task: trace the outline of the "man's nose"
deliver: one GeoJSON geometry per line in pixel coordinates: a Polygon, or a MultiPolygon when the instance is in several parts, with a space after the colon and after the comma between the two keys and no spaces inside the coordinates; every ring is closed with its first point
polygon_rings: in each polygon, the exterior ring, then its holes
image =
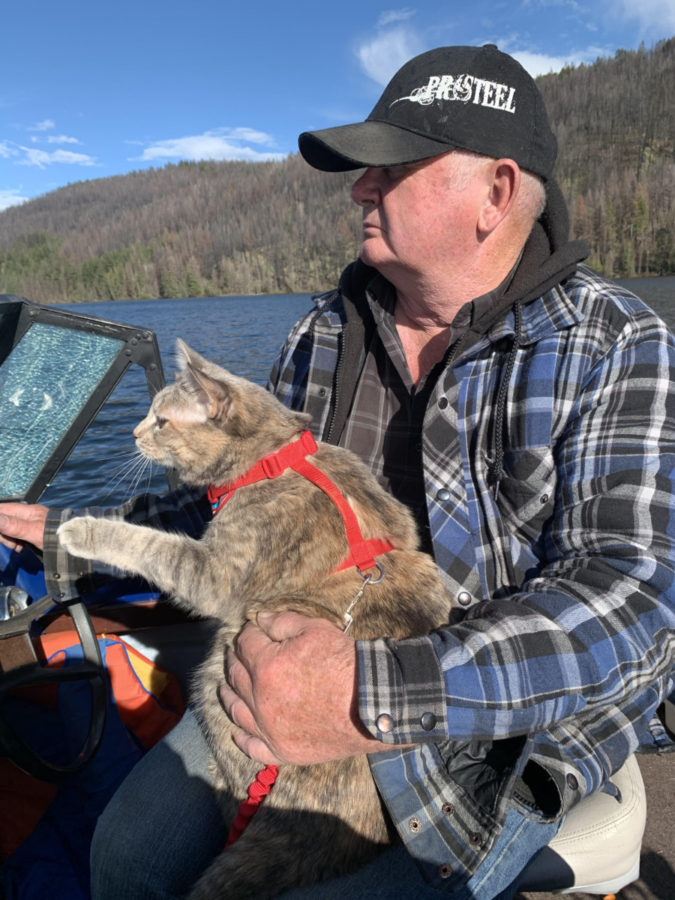
{"type": "Polygon", "coordinates": [[[358,206],[366,206],[377,203],[380,195],[379,180],[379,170],[376,168],[367,168],[356,181],[352,184],[351,195],[352,199],[358,206]]]}

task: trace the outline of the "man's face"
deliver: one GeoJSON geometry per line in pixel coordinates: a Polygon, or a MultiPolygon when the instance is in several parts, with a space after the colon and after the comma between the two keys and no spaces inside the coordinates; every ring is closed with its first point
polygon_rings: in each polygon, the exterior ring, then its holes
{"type": "Polygon", "coordinates": [[[360,256],[365,263],[376,268],[396,285],[398,276],[405,274],[434,275],[446,268],[450,273],[476,240],[476,212],[485,194],[485,180],[477,170],[458,185],[457,168],[461,163],[461,155],[447,153],[429,160],[392,167],[367,169],[352,186],[352,198],[363,210],[363,237],[360,256]]]}

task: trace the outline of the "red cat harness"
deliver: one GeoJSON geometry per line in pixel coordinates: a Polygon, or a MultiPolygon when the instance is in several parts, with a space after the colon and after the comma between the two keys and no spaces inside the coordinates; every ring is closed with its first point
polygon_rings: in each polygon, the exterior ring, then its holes
{"type": "Polygon", "coordinates": [[[244,474],[228,485],[208,487],[208,497],[214,517],[231,498],[237,489],[267,479],[273,479],[280,476],[289,468],[306,478],[326,493],[337,507],[343,520],[350,549],[347,557],[336,571],[355,566],[361,574],[376,567],[381,569],[375,560],[376,556],[394,549],[389,541],[382,539],[364,539],[355,514],[346,499],[331,479],[306,459],[317,452],[317,445],[310,431],[305,431],[298,440],[288,444],[280,450],[263,458],[244,474]]]}
{"type": "MultiPolygon", "coordinates": [[[[290,469],[303,476],[327,494],[339,511],[343,520],[350,551],[336,571],[355,566],[365,581],[344,615],[346,631],[352,623],[351,610],[361,596],[367,584],[380,582],[384,576],[384,569],[374,558],[395,548],[387,539],[364,539],[355,514],[345,497],[331,479],[305,458],[316,453],[318,447],[310,431],[304,431],[298,440],[288,444],[280,450],[263,458],[244,474],[230,484],[216,487],[212,485],[208,488],[208,497],[214,517],[221,510],[239,488],[265,480],[278,477],[290,469]],[[376,567],[380,572],[377,579],[363,573],[376,567]]],[[[246,800],[242,801],[230,829],[225,846],[227,848],[239,838],[275,782],[279,768],[267,765],[258,774],[248,789],[246,800]]]]}

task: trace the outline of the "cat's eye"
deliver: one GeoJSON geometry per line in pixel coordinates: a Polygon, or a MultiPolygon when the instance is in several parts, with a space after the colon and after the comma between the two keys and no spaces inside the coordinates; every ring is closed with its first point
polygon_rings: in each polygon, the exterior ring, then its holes
{"type": "Polygon", "coordinates": [[[156,416],[155,418],[155,422],[154,423],[156,427],[161,429],[167,422],[166,418],[160,416],[156,416]]]}

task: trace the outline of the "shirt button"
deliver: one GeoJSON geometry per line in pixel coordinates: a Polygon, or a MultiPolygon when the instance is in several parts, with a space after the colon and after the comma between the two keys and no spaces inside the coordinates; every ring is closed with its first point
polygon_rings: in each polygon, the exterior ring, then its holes
{"type": "Polygon", "coordinates": [[[450,499],[450,493],[447,489],[443,488],[437,492],[436,497],[438,501],[444,502],[450,499]]]}
{"type": "Polygon", "coordinates": [[[464,607],[471,605],[472,601],[472,595],[467,591],[463,590],[458,593],[457,598],[459,604],[464,607]]]}
{"type": "Polygon", "coordinates": [[[418,817],[413,817],[409,820],[408,824],[410,831],[414,833],[418,833],[421,828],[421,823],[418,817]]]}
{"type": "Polygon", "coordinates": [[[441,810],[443,814],[449,816],[453,815],[455,811],[455,806],[451,803],[447,802],[442,805],[441,810]]]}
{"type": "Polygon", "coordinates": [[[394,725],[392,717],[388,714],[382,714],[377,717],[376,722],[376,726],[379,732],[384,734],[389,733],[393,730],[394,725]]]}
{"type": "Polygon", "coordinates": [[[443,396],[439,399],[438,403],[438,407],[441,409],[445,409],[448,405],[448,401],[447,397],[443,396]]]}
{"type": "Polygon", "coordinates": [[[444,879],[450,877],[452,874],[452,868],[449,864],[444,864],[439,867],[438,873],[440,877],[444,879]]]}
{"type": "Polygon", "coordinates": [[[429,712],[425,712],[420,719],[420,723],[422,727],[425,731],[430,731],[436,726],[437,722],[437,717],[433,713],[429,712]]]}
{"type": "Polygon", "coordinates": [[[566,781],[569,788],[574,791],[578,790],[579,785],[576,776],[570,773],[566,777],[566,781]]]}

